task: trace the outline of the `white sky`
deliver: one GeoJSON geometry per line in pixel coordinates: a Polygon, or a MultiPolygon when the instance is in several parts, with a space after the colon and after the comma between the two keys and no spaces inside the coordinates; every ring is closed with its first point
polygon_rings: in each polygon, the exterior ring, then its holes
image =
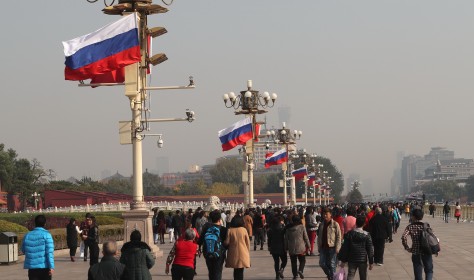
{"type": "MultiPolygon", "coordinates": [[[[149,17],[149,26],[165,26],[169,33],[155,39],[153,45],[154,53],[165,52],[170,60],[153,68],[152,86],[186,85],[188,75],[194,75],[197,86],[195,90],[153,92],[151,98],[152,118],[184,117],[184,110],[189,108],[195,111],[197,119],[194,123],[170,123],[152,124],[153,133],[164,133],[165,148],[156,149],[156,139],[146,138],[144,145],[144,168],[156,169],[156,157],[169,157],[171,171],[182,171],[192,164],[210,164],[217,157],[228,154],[221,151],[217,131],[228,126],[240,118],[224,107],[221,97],[226,92],[244,90],[248,79],[253,79],[254,89],[278,93],[277,105],[267,115],[268,125],[278,127],[277,106],[290,106],[292,111],[291,128],[304,131],[298,147],[330,158],[345,176],[354,173],[372,180],[376,189],[388,190],[398,151],[423,155],[433,146],[443,146],[455,151],[457,157],[473,158],[474,131],[471,127],[474,116],[473,105],[474,35],[474,1],[409,0],[401,1],[319,1],[315,0],[295,1],[262,0],[258,1],[195,1],[175,0],[168,13],[149,17]]],[[[131,146],[120,146],[118,135],[118,121],[131,119],[128,101],[121,87],[91,89],[78,87],[76,82],[64,81],[64,57],[61,42],[93,31],[119,18],[102,14],[103,0],[91,5],[84,0],[52,0],[48,1],[15,1],[14,6],[8,6],[0,20],[3,37],[0,58],[2,93],[0,115],[0,142],[17,151],[21,157],[29,159],[37,158],[45,168],[55,169],[59,178],[90,176],[98,180],[102,170],[117,171],[124,175],[132,174],[131,146]]]]}

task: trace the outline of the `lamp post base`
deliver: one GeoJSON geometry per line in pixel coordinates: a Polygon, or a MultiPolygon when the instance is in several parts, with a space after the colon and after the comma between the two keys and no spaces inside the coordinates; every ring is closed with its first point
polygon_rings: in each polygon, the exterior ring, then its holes
{"type": "Polygon", "coordinates": [[[153,212],[146,210],[131,210],[121,214],[124,219],[124,242],[130,241],[130,235],[132,231],[136,230],[140,231],[142,237],[142,241],[148,244],[152,250],[152,254],[156,257],[163,257],[163,251],[161,251],[159,247],[154,244],[154,240],[152,226],[152,220],[153,212]]]}

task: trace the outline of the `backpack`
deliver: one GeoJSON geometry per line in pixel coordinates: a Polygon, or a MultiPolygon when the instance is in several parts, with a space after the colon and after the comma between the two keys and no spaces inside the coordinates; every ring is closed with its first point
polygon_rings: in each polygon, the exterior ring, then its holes
{"type": "Polygon", "coordinates": [[[223,254],[223,246],[222,242],[220,238],[220,229],[216,226],[213,225],[207,229],[204,235],[204,257],[207,259],[212,260],[216,260],[220,258],[223,254]]]}
{"type": "Polygon", "coordinates": [[[439,240],[434,234],[431,227],[427,223],[423,223],[423,229],[420,238],[420,249],[421,253],[425,255],[436,254],[440,251],[440,247],[439,240]]]}

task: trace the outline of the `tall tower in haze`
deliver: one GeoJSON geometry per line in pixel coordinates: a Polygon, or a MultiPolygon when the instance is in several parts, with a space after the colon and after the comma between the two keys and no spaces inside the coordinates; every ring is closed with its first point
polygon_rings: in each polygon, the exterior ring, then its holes
{"type": "Polygon", "coordinates": [[[284,121],[286,125],[286,127],[291,127],[291,107],[287,106],[281,106],[283,107],[279,107],[278,110],[279,123],[277,127],[280,127],[284,121]]]}
{"type": "Polygon", "coordinates": [[[156,161],[157,165],[157,174],[160,176],[165,173],[169,173],[169,158],[167,157],[157,157],[156,161]]]}

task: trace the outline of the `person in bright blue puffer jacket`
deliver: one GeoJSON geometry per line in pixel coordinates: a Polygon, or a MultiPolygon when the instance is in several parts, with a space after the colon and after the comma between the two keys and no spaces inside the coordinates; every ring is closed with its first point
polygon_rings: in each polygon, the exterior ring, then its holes
{"type": "Polygon", "coordinates": [[[46,219],[44,215],[39,215],[35,217],[35,228],[24,236],[24,237],[21,249],[25,256],[24,269],[28,269],[28,276],[30,280],[48,280],[52,279],[52,275],[54,272],[54,243],[51,235],[44,227],[46,223],[46,219]]]}

